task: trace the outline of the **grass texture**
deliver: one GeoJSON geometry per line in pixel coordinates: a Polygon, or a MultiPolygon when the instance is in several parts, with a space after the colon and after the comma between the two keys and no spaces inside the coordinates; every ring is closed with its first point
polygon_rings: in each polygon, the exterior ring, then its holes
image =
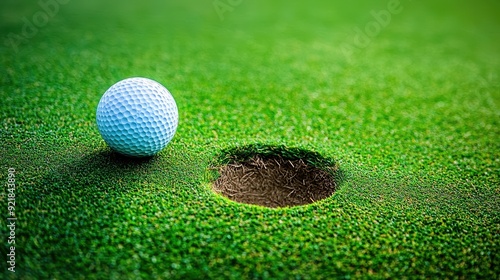
{"type": "Polygon", "coordinates": [[[500,92],[499,88],[500,8],[498,1],[400,1],[395,11],[393,1],[269,1],[146,1],[67,1],[44,20],[42,7],[34,1],[2,1],[0,12],[0,62],[0,180],[2,184],[0,232],[3,279],[197,279],[204,278],[239,279],[422,278],[496,279],[500,278],[500,158],[500,92]],[[293,151],[307,151],[335,161],[344,177],[334,196],[307,206],[273,209],[236,203],[212,192],[210,167],[226,151],[262,145],[293,151]],[[157,156],[147,160],[134,160],[112,153],[97,132],[94,113],[101,96],[114,82],[133,76],[151,77],[170,89],[179,107],[180,123],[175,139],[157,156]],[[16,262],[15,273],[8,271],[7,185],[9,168],[15,168],[16,262]],[[40,26],[31,31],[28,24],[35,22],[40,26]]]}

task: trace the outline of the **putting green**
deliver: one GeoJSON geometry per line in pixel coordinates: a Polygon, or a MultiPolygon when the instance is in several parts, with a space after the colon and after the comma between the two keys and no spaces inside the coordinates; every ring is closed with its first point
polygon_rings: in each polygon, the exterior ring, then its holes
{"type": "Polygon", "coordinates": [[[500,209],[500,95],[498,74],[500,69],[500,4],[496,1],[359,1],[345,5],[324,0],[312,1],[169,1],[147,0],[135,5],[132,1],[80,1],[46,0],[35,3],[4,1],[0,6],[0,75],[0,150],[1,214],[0,227],[3,279],[188,279],[211,278],[248,279],[417,278],[499,279],[500,209]],[[285,147],[285,151],[309,151],[337,164],[344,177],[333,196],[306,206],[273,209],[237,203],[213,192],[211,182],[217,178],[211,167],[219,163],[223,151],[257,147],[285,147]],[[101,95],[116,81],[137,75],[161,82],[174,95],[181,115],[177,134],[167,148],[151,159],[135,160],[112,153],[99,135],[95,122],[95,111],[101,95]]]}

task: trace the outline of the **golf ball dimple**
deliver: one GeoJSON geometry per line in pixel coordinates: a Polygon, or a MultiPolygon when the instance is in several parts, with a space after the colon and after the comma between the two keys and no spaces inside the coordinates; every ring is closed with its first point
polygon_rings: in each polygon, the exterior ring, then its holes
{"type": "Polygon", "coordinates": [[[174,137],[178,124],[178,110],[174,98],[167,89],[157,82],[146,78],[128,78],[113,85],[103,95],[97,107],[96,118],[98,130],[106,143],[114,150],[125,155],[135,157],[142,157],[155,155],[164,148],[174,137]]]}

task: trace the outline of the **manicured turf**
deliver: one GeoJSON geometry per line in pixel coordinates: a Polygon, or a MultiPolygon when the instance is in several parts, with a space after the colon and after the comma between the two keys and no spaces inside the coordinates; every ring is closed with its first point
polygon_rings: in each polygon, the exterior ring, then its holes
{"type": "Polygon", "coordinates": [[[362,1],[346,4],[333,4],[329,1],[243,1],[220,16],[211,1],[145,1],[136,4],[116,0],[107,5],[86,1],[68,1],[37,31],[24,27],[27,36],[13,47],[8,34],[23,34],[23,27],[43,11],[39,5],[16,1],[1,2],[0,91],[0,177],[2,188],[0,232],[3,278],[35,279],[244,278],[318,279],[347,278],[500,278],[500,177],[499,105],[500,37],[500,5],[498,1],[401,1],[398,12],[377,24],[372,11],[386,10],[391,1],[362,1]],[[209,181],[214,178],[209,168],[221,157],[221,151],[249,145],[276,145],[312,151],[339,164],[344,177],[338,191],[328,199],[308,206],[274,209],[238,204],[213,193],[209,181]],[[180,125],[174,140],[165,150],[150,160],[131,160],[111,153],[96,130],[95,109],[102,94],[114,83],[130,76],[143,76],[159,81],[173,93],[179,107],[180,125]],[[7,220],[8,168],[15,168],[16,262],[14,274],[7,270],[6,256],[9,252],[7,220]],[[362,38],[359,32],[367,27],[371,37],[362,38]]]}

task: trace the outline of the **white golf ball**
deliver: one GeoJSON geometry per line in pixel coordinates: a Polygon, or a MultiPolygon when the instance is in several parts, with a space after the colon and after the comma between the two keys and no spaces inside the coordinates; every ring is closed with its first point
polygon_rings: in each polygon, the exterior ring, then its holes
{"type": "Polygon", "coordinates": [[[124,155],[135,157],[142,157],[155,155],[164,148],[173,138],[178,125],[178,110],[174,98],[167,89],[157,82],[146,78],[128,78],[113,85],[104,93],[97,107],[96,118],[98,130],[106,143],[114,150],[124,155]]]}

